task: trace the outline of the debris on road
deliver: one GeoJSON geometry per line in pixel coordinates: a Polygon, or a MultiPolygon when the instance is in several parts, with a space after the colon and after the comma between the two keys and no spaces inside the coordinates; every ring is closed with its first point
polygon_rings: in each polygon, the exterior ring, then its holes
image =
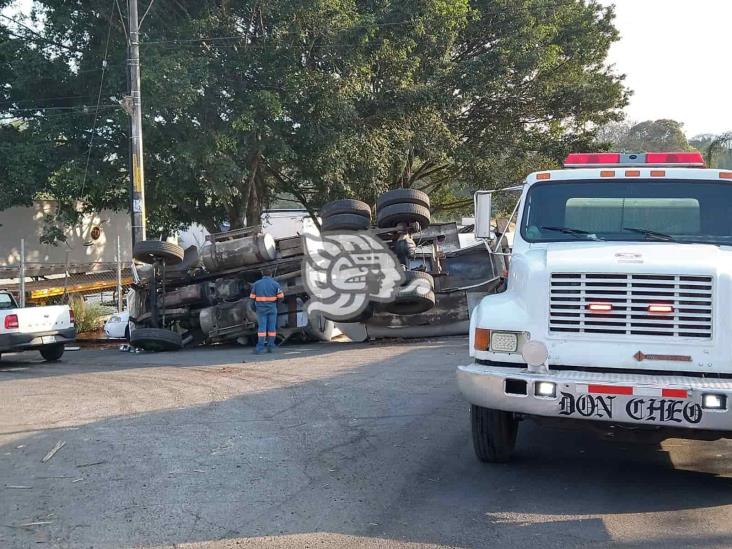
{"type": "Polygon", "coordinates": [[[49,460],[53,458],[56,453],[62,448],[66,445],[65,441],[58,441],[54,447],[42,458],[41,462],[44,463],[48,462],[49,460]]]}

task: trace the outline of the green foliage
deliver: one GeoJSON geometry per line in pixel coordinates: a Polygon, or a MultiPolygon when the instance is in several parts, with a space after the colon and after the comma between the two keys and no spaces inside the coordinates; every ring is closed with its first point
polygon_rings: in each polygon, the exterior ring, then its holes
{"type": "Polygon", "coordinates": [[[715,135],[709,134],[697,136],[690,140],[690,144],[699,151],[703,153],[707,166],[711,168],[726,169],[732,169],[732,132],[727,132],[719,135],[715,135]]]}
{"type": "Polygon", "coordinates": [[[77,333],[86,333],[96,331],[103,327],[103,322],[104,318],[113,312],[114,308],[106,307],[98,303],[88,303],[80,295],[71,299],[70,305],[74,313],[74,321],[77,333]]]}
{"type": "MultiPolygon", "coordinates": [[[[570,150],[595,148],[595,128],[620,118],[628,97],[620,78],[604,66],[608,48],[618,36],[613,24],[613,11],[591,0],[267,0],[217,1],[179,0],[155,3],[144,21],[141,36],[147,214],[152,233],[197,221],[213,229],[226,218],[235,228],[281,197],[315,208],[331,199],[349,195],[372,202],[380,191],[399,186],[423,188],[435,197],[437,215],[453,215],[468,207],[472,190],[513,184],[529,171],[558,161],[570,150]]],[[[69,222],[77,199],[88,209],[127,207],[127,115],[116,106],[125,91],[125,30],[111,0],[34,0],[34,18],[45,22],[34,30],[0,19],[0,117],[21,122],[0,128],[0,176],[13,188],[0,191],[2,207],[28,202],[41,191],[63,204],[58,222],[69,222]],[[101,81],[101,108],[95,109],[101,81]],[[108,52],[106,71],[100,60],[108,52]]]]}
{"type": "Polygon", "coordinates": [[[635,123],[622,122],[607,125],[600,130],[599,135],[600,139],[609,143],[613,150],[631,152],[658,152],[689,151],[693,149],[687,140],[683,130],[683,124],[674,120],[666,119],[652,120],[635,123]]]}

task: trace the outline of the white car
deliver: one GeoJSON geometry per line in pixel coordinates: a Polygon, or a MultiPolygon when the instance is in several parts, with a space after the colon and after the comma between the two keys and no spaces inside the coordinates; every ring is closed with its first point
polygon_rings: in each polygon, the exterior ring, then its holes
{"type": "Polygon", "coordinates": [[[107,337],[113,339],[129,339],[130,330],[129,325],[129,314],[126,310],[121,312],[113,314],[105,323],[104,327],[104,331],[107,337]]]}

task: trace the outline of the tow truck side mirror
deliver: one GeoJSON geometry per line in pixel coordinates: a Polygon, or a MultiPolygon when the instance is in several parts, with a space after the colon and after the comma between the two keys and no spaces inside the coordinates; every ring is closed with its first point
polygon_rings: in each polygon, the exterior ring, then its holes
{"type": "Polygon", "coordinates": [[[474,205],[475,219],[474,234],[476,239],[493,239],[495,235],[491,227],[491,217],[492,191],[477,191],[474,195],[474,205]]]}

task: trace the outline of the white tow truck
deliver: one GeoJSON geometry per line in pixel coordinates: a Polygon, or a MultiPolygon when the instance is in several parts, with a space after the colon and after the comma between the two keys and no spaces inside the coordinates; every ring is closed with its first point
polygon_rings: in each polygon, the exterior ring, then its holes
{"type": "MultiPolygon", "coordinates": [[[[457,368],[458,387],[470,404],[474,450],[481,461],[494,462],[508,461],[514,449],[519,422],[524,419],[573,427],[592,427],[610,435],[631,434],[642,439],[689,438],[712,440],[732,436],[732,315],[732,172],[705,168],[700,153],[569,154],[564,169],[533,173],[524,181],[516,211],[516,225],[505,291],[484,297],[471,314],[470,354],[474,362],[457,368]]],[[[489,230],[491,192],[476,193],[476,234],[489,230]]]]}
{"type": "Polygon", "coordinates": [[[0,353],[38,350],[46,361],[55,361],[61,358],[65,349],[65,344],[73,342],[75,338],[75,329],[72,309],[67,305],[19,308],[13,296],[9,292],[0,290],[0,353]]]}

